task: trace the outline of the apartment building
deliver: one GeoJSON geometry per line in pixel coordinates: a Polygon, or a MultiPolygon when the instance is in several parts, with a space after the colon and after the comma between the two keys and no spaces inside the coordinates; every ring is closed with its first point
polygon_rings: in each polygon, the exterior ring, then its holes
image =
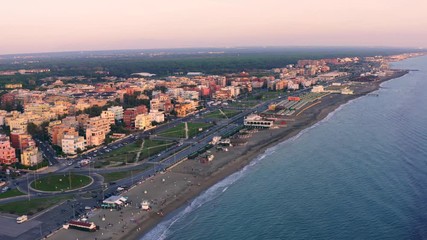
{"type": "Polygon", "coordinates": [[[161,112],[154,110],[150,110],[149,114],[151,121],[154,121],[158,123],[161,123],[165,121],[165,117],[163,112],[161,112]]]}
{"type": "Polygon", "coordinates": [[[90,127],[86,129],[86,140],[87,146],[98,146],[103,144],[105,140],[106,136],[106,134],[103,130],[92,127],[90,127]]]}
{"type": "Polygon", "coordinates": [[[133,108],[129,108],[124,111],[123,121],[124,121],[126,128],[131,129],[135,129],[136,127],[135,123],[136,117],[137,115],[142,114],[146,114],[148,111],[145,105],[144,105],[133,108]]]}
{"type": "Polygon", "coordinates": [[[10,144],[9,137],[3,134],[0,134],[0,164],[2,164],[9,165],[14,163],[18,161],[17,160],[15,154],[15,150],[10,144]]]}
{"type": "Polygon", "coordinates": [[[86,146],[86,142],[84,138],[84,137],[79,136],[69,135],[68,134],[64,136],[62,140],[62,146],[61,144],[62,150],[65,154],[74,155],[80,150],[81,151],[85,150],[86,146]]]}
{"type": "Polygon", "coordinates": [[[33,114],[42,115],[47,112],[51,112],[50,111],[51,106],[49,104],[45,103],[30,103],[25,105],[24,110],[26,112],[32,112],[33,114]]]}
{"type": "Polygon", "coordinates": [[[106,136],[110,131],[110,120],[105,118],[102,118],[98,116],[99,117],[95,117],[89,118],[85,125],[86,133],[86,144],[89,146],[98,146],[104,143],[106,136]]]}
{"type": "Polygon", "coordinates": [[[26,132],[27,130],[28,120],[27,118],[19,117],[18,118],[12,119],[8,122],[8,126],[9,126],[11,130],[16,130],[26,132]]]}
{"type": "Polygon", "coordinates": [[[86,129],[89,128],[95,128],[104,131],[106,135],[109,131],[110,133],[110,119],[99,117],[101,116],[96,116],[98,117],[92,117],[88,119],[84,126],[86,129]]]}
{"type": "Polygon", "coordinates": [[[124,110],[122,106],[111,106],[113,107],[109,107],[107,110],[114,113],[114,116],[115,120],[123,120],[123,118],[124,110]]]}
{"type": "Polygon", "coordinates": [[[51,143],[54,145],[62,146],[62,140],[65,135],[69,135],[78,136],[78,133],[74,127],[70,127],[63,124],[59,124],[61,125],[55,125],[51,127],[48,128],[48,131],[51,143]]]}
{"type": "Polygon", "coordinates": [[[116,124],[115,123],[115,116],[114,112],[110,111],[106,110],[108,111],[102,111],[101,115],[100,116],[101,118],[106,119],[108,120],[110,125],[116,124]]]}
{"type": "Polygon", "coordinates": [[[16,149],[20,149],[21,150],[31,146],[35,146],[36,145],[34,140],[32,139],[31,135],[24,133],[26,132],[21,131],[13,130],[10,135],[11,146],[16,149]]]}
{"type": "Polygon", "coordinates": [[[138,114],[135,119],[135,129],[142,130],[146,129],[147,128],[151,127],[151,118],[149,114],[138,114]]]}
{"type": "Polygon", "coordinates": [[[186,103],[178,104],[175,106],[175,110],[177,114],[177,117],[184,117],[188,115],[190,113],[195,110],[194,104],[192,102],[188,102],[186,103]]]}
{"type": "Polygon", "coordinates": [[[21,164],[27,166],[33,166],[38,164],[42,162],[43,159],[41,153],[38,149],[37,147],[33,146],[29,147],[28,147],[22,150],[21,155],[21,164]]]}

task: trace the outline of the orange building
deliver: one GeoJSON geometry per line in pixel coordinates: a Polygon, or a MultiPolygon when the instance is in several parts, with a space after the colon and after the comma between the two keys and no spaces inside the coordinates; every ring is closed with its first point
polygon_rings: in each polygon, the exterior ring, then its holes
{"type": "Polygon", "coordinates": [[[64,135],[69,135],[78,136],[78,133],[75,128],[60,124],[61,125],[56,125],[49,128],[48,130],[50,138],[52,144],[55,145],[61,146],[64,135]]]}
{"type": "Polygon", "coordinates": [[[9,165],[14,163],[17,162],[16,156],[15,154],[15,150],[10,144],[9,137],[3,134],[0,134],[0,163],[3,164],[9,165]]]}

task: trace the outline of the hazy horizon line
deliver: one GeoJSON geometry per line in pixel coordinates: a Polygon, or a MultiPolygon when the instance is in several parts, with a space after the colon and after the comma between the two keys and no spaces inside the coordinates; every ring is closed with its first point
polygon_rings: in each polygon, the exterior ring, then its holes
{"type": "Polygon", "coordinates": [[[376,46],[350,45],[243,45],[241,46],[220,46],[222,47],[214,46],[192,47],[169,47],[147,48],[129,48],[93,49],[72,50],[54,51],[43,51],[8,53],[4,54],[0,53],[0,56],[15,56],[19,55],[42,54],[48,54],[71,53],[96,52],[130,51],[134,51],[151,50],[149,51],[158,50],[165,50],[204,49],[247,49],[256,48],[260,49],[265,48],[307,48],[305,49],[314,48],[348,48],[371,49],[380,48],[384,49],[421,50],[427,50],[427,47],[409,47],[380,45],[376,46]]]}

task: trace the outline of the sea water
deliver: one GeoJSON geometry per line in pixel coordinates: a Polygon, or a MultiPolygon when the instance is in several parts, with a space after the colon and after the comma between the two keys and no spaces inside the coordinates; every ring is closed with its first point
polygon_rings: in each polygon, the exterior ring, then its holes
{"type": "Polygon", "coordinates": [[[394,68],[409,69],[419,69],[399,78],[383,83],[377,92],[379,97],[365,96],[354,100],[342,106],[323,120],[291,139],[269,149],[241,171],[230,176],[209,189],[147,233],[142,239],[168,239],[172,240],[211,239],[388,239],[427,239],[427,57],[419,57],[392,64],[394,68]]]}

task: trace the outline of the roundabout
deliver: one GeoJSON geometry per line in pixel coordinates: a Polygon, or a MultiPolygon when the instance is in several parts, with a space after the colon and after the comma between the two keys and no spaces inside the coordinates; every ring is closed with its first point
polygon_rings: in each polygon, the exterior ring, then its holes
{"type": "Polygon", "coordinates": [[[45,176],[39,179],[32,181],[29,186],[32,190],[42,192],[64,192],[76,190],[84,188],[92,184],[94,180],[89,176],[77,174],[62,174],[60,175],[55,175],[45,176]]]}

